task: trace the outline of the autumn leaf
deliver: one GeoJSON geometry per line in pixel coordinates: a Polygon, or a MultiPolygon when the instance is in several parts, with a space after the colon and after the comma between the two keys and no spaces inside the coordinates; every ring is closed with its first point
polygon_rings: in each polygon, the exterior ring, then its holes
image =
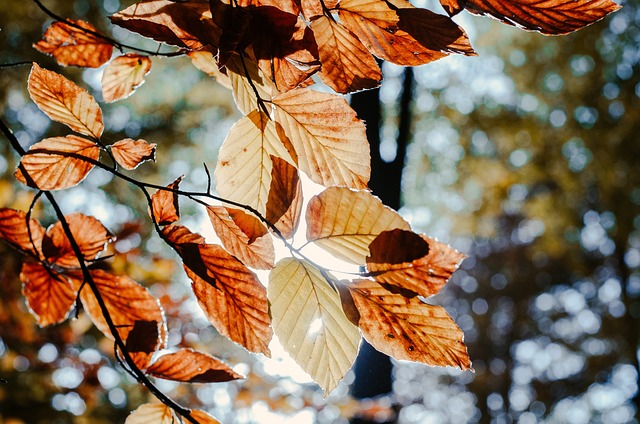
{"type": "Polygon", "coordinates": [[[250,237],[247,233],[255,233],[255,228],[253,225],[246,231],[233,218],[230,214],[231,209],[219,206],[208,206],[207,210],[209,217],[216,232],[226,250],[239,259],[247,266],[258,269],[270,269],[274,266],[275,253],[272,239],[262,224],[254,217],[250,216],[239,210],[235,210],[236,214],[244,214],[244,220],[251,220],[264,228],[264,232],[256,233],[257,237],[250,237]]]}
{"type": "Polygon", "coordinates": [[[440,0],[440,2],[442,6],[449,15],[449,16],[453,16],[460,12],[460,11],[464,9],[464,4],[460,4],[462,3],[460,2],[465,0],[440,0]]]}
{"type": "Polygon", "coordinates": [[[269,194],[272,166],[271,155],[287,158],[291,157],[281,141],[276,129],[276,125],[263,113],[256,110],[247,116],[240,119],[231,129],[218,154],[218,162],[215,170],[216,186],[218,193],[226,199],[252,207],[260,213],[264,215],[269,194]]]}
{"type": "Polygon", "coordinates": [[[220,422],[209,414],[201,410],[192,410],[191,412],[191,416],[196,419],[199,424],[220,424],[220,422]]]}
{"type": "Polygon", "coordinates": [[[15,248],[38,258],[41,254],[42,239],[44,235],[45,231],[38,221],[32,218],[28,220],[29,226],[27,228],[27,215],[25,212],[8,208],[0,208],[0,238],[15,248]]]}
{"type": "Polygon", "coordinates": [[[65,137],[54,137],[45,139],[32,145],[22,158],[15,174],[17,180],[28,186],[42,190],[59,190],[68,188],[76,185],[84,179],[95,165],[91,163],[98,160],[100,153],[100,149],[96,143],[79,136],[69,135],[65,137]]]}
{"type": "Polygon", "coordinates": [[[293,258],[285,258],[276,264],[269,276],[268,296],[271,306],[271,314],[275,333],[285,349],[298,364],[328,393],[336,387],[355,360],[360,342],[360,335],[357,328],[349,321],[342,310],[340,296],[325,280],[320,270],[306,261],[293,258]]]}
{"type": "Polygon", "coordinates": [[[207,383],[224,382],[244,378],[235,372],[220,360],[206,353],[195,351],[189,348],[184,348],[172,353],[164,354],[160,356],[147,368],[146,373],[151,376],[175,381],[194,383],[207,383]]]}
{"type": "Polygon", "coordinates": [[[360,315],[359,326],[366,340],[376,349],[397,359],[420,362],[433,366],[449,366],[458,367],[464,370],[470,369],[471,364],[463,340],[463,333],[447,313],[444,308],[423,303],[418,297],[410,298],[389,292],[374,281],[362,280],[351,283],[348,287],[354,303],[360,315]]]}
{"type": "Polygon", "coordinates": [[[234,100],[238,108],[244,115],[248,115],[253,111],[260,108],[256,96],[256,91],[261,99],[265,101],[270,101],[278,92],[274,84],[258,67],[252,56],[245,54],[242,58],[238,55],[233,55],[227,63],[226,67],[232,90],[234,100]]]}
{"type": "MultiPolygon", "coordinates": [[[[104,227],[102,223],[93,217],[85,215],[81,213],[73,213],[64,217],[73,237],[83,256],[84,260],[90,261],[95,259],[100,252],[104,250],[106,244],[114,240],[113,235],[104,227]]],[[[66,235],[60,221],[58,221],[48,229],[42,240],[42,250],[44,255],[48,261],[62,267],[79,267],[80,265],[69,240],[66,235]]]]}
{"type": "Polygon", "coordinates": [[[144,140],[135,140],[128,138],[114,143],[111,147],[111,151],[118,164],[124,168],[130,170],[134,169],[143,162],[149,160],[155,161],[156,143],[149,143],[144,140]]]}
{"type": "Polygon", "coordinates": [[[175,415],[172,409],[165,405],[160,403],[154,404],[148,403],[140,406],[127,417],[124,424],[175,424],[179,423],[179,419],[175,415]]]}
{"type": "Polygon", "coordinates": [[[607,15],[622,7],[609,0],[586,0],[578,2],[574,0],[546,0],[542,1],[520,0],[466,0],[460,3],[449,0],[445,0],[445,7],[449,14],[456,14],[462,6],[471,13],[479,15],[491,16],[506,24],[541,33],[547,35],[563,35],[578,30],[602,19],[607,15]]]}
{"type": "Polygon", "coordinates": [[[369,144],[367,140],[364,123],[358,119],[352,108],[339,96],[319,92],[308,89],[297,89],[279,95],[273,98],[273,103],[276,107],[276,119],[295,149],[299,169],[306,173],[312,181],[325,186],[335,185],[356,188],[366,188],[370,175],[370,161],[369,144]]]}
{"type": "Polygon", "coordinates": [[[221,32],[219,39],[217,61],[220,67],[226,66],[229,60],[235,52],[241,52],[246,48],[249,43],[249,37],[252,21],[252,15],[243,7],[235,7],[227,3],[220,0],[209,0],[212,19],[215,25],[220,28],[221,32]]]}
{"type": "Polygon", "coordinates": [[[319,55],[322,65],[320,76],[323,82],[339,93],[347,93],[377,87],[382,79],[382,74],[375,60],[364,46],[353,33],[332,19],[324,15],[311,22],[311,28],[314,32],[319,51],[319,55]]]}
{"type": "MultiPolygon", "coordinates": [[[[151,211],[154,220],[160,225],[167,225],[178,220],[179,220],[179,208],[178,195],[170,190],[159,190],[152,196],[151,203],[152,204],[151,211]]],[[[183,176],[181,176],[166,188],[173,190],[177,190],[183,176]]]]}
{"type": "Polygon", "coordinates": [[[383,205],[380,200],[367,191],[356,191],[346,188],[330,187],[310,200],[306,211],[307,233],[307,239],[340,258],[355,264],[364,265],[366,258],[369,254],[369,245],[381,232],[397,228],[405,230],[410,230],[409,224],[395,211],[383,205]]]}
{"type": "Polygon", "coordinates": [[[118,57],[109,63],[105,69],[102,78],[102,92],[104,100],[109,103],[126,98],[132,94],[138,87],[144,83],[144,78],[150,71],[152,63],[149,57],[133,53],[129,53],[118,57]]]}
{"type": "Polygon", "coordinates": [[[43,327],[64,321],[75,304],[76,292],[70,282],[65,277],[53,270],[45,268],[41,263],[24,262],[20,276],[23,285],[22,292],[26,299],[30,310],[36,319],[39,325],[43,327]]]}
{"type": "Polygon", "coordinates": [[[272,164],[272,172],[271,185],[269,191],[269,196],[266,207],[266,220],[275,226],[283,237],[288,239],[292,237],[296,230],[299,224],[303,201],[302,188],[297,169],[286,161],[276,156],[271,156],[272,164]]]}
{"type": "Polygon", "coordinates": [[[28,90],[31,98],[42,111],[53,120],[67,125],[74,131],[94,138],[99,140],[104,128],[101,109],[93,97],[85,90],[59,74],[42,68],[34,62],[28,81],[28,90]]]}
{"type": "Polygon", "coordinates": [[[221,71],[218,67],[214,54],[208,51],[205,50],[201,51],[196,51],[190,52],[186,55],[192,60],[193,65],[198,69],[207,74],[215,78],[217,82],[226,88],[231,90],[232,88],[229,76],[221,71]]]}
{"type": "MultiPolygon", "coordinates": [[[[456,250],[447,245],[429,237],[400,229],[384,231],[373,241],[369,247],[371,254],[366,258],[367,264],[367,269],[375,280],[383,285],[387,284],[400,289],[402,294],[409,297],[417,295],[427,297],[437,294],[458,267],[465,256],[456,250]]],[[[387,289],[394,291],[392,287],[387,289]]]]}
{"type": "Polygon", "coordinates": [[[97,29],[89,23],[81,20],[76,21],[69,19],[66,21],[74,25],[68,24],[64,22],[54,22],[49,26],[41,40],[32,46],[37,50],[54,57],[58,63],[63,66],[72,66],[98,68],[110,59],[113,51],[113,46],[109,41],[90,32],[97,33],[97,29]]]}

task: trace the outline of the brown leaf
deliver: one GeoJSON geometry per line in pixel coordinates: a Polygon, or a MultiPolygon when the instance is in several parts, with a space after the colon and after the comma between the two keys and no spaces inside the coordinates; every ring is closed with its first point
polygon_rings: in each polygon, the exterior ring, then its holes
{"type": "Polygon", "coordinates": [[[299,169],[306,173],[312,181],[325,186],[345,186],[353,188],[366,188],[370,175],[370,153],[364,123],[357,118],[356,114],[342,97],[307,89],[297,89],[279,95],[273,98],[273,103],[276,107],[276,120],[295,149],[299,169]]]}
{"type": "MultiPolygon", "coordinates": [[[[166,190],[158,190],[152,197],[152,215],[157,223],[160,225],[167,225],[178,220],[179,220],[179,208],[178,195],[172,191],[166,190]]],[[[182,175],[171,184],[166,187],[173,190],[178,189],[178,187],[182,178],[182,175]]]]}
{"type": "Polygon", "coordinates": [[[125,341],[126,347],[129,354],[138,368],[144,371],[148,367],[155,352],[162,347],[164,347],[164,339],[167,334],[161,334],[161,331],[165,331],[155,320],[148,321],[136,320],[131,331],[129,332],[125,341]]]}
{"type": "Polygon", "coordinates": [[[75,303],[76,293],[71,284],[65,277],[54,271],[46,268],[40,263],[25,262],[22,267],[20,278],[23,284],[22,292],[32,313],[40,326],[44,327],[50,325],[59,323],[65,320],[75,303]]]}
{"type": "Polygon", "coordinates": [[[81,137],[73,135],[69,135],[65,137],[54,137],[45,139],[32,145],[22,158],[15,174],[16,179],[30,187],[46,190],[61,190],[77,185],[85,178],[95,165],[89,161],[97,161],[100,154],[100,149],[96,143],[81,137]]]}
{"type": "MultiPolygon", "coordinates": [[[[102,224],[102,223],[93,217],[85,215],[81,213],[75,213],[65,216],[65,220],[69,226],[74,239],[83,255],[85,260],[90,261],[95,259],[100,252],[104,250],[106,244],[113,241],[114,237],[102,224]]],[[[60,222],[57,222],[47,230],[42,242],[42,247],[43,253],[47,260],[59,266],[68,268],[81,266],[80,265],[76,256],[60,222]]]]}
{"type": "Polygon", "coordinates": [[[440,2],[443,7],[447,13],[451,16],[453,16],[460,12],[460,11],[464,9],[464,4],[461,4],[461,0],[440,0],[440,2]]]}
{"type": "Polygon", "coordinates": [[[162,233],[165,238],[173,245],[175,245],[179,250],[181,245],[192,244],[200,244],[205,243],[205,239],[201,235],[193,233],[189,230],[186,227],[174,224],[171,224],[163,228],[162,233]]]}
{"type": "Polygon", "coordinates": [[[348,287],[360,315],[359,326],[366,340],[379,351],[398,359],[420,362],[433,366],[454,366],[465,370],[470,368],[471,364],[463,340],[463,334],[444,308],[423,303],[418,297],[408,298],[389,292],[374,281],[360,280],[348,287]]]}
{"type": "Polygon", "coordinates": [[[147,369],[146,373],[154,377],[181,382],[194,383],[210,383],[232,381],[243,377],[235,372],[220,360],[206,353],[195,351],[189,348],[183,348],[174,353],[170,353],[159,356],[147,369]]]}
{"type": "Polygon", "coordinates": [[[382,79],[382,74],[375,60],[364,46],[353,33],[338,23],[326,16],[322,16],[310,23],[318,45],[320,59],[322,63],[322,68],[320,74],[322,81],[339,93],[347,93],[377,87],[382,79]]]}
{"type": "Polygon", "coordinates": [[[367,259],[367,269],[378,283],[392,285],[388,290],[400,289],[401,294],[410,297],[417,295],[425,297],[437,294],[458,267],[465,256],[456,250],[447,245],[429,237],[400,229],[382,232],[369,246],[371,254],[367,259]]]}
{"type": "Polygon", "coordinates": [[[288,239],[292,237],[296,230],[300,220],[303,198],[302,191],[302,187],[297,169],[286,161],[278,157],[272,156],[272,174],[271,185],[269,191],[269,196],[266,207],[266,219],[278,229],[283,237],[288,239]]]}
{"type": "Polygon", "coordinates": [[[111,147],[111,151],[119,165],[129,170],[133,170],[134,169],[143,162],[149,160],[155,161],[156,143],[149,143],[144,140],[135,140],[128,138],[114,143],[111,147]]]}
{"type": "Polygon", "coordinates": [[[127,417],[124,424],[175,424],[179,422],[179,419],[171,408],[161,403],[153,404],[147,403],[140,406],[127,417]]]}
{"type": "Polygon", "coordinates": [[[338,3],[338,0],[300,0],[301,9],[304,16],[307,21],[312,21],[316,18],[324,15],[324,8],[331,10],[335,9],[338,3]]]}
{"type": "Polygon", "coordinates": [[[220,422],[209,414],[201,410],[192,410],[191,412],[191,416],[197,420],[199,424],[221,424],[220,422]]]}
{"type": "Polygon", "coordinates": [[[215,57],[213,53],[205,50],[201,51],[194,51],[187,54],[196,68],[209,75],[215,78],[217,82],[227,89],[231,89],[231,83],[228,75],[219,70],[215,57]]]}
{"type": "Polygon", "coordinates": [[[68,21],[78,26],[77,27],[61,22],[54,22],[47,28],[42,40],[32,46],[43,53],[53,56],[60,65],[65,66],[73,66],[97,68],[104,64],[111,58],[113,47],[111,43],[105,39],[83,30],[84,29],[95,32],[98,30],[87,22],[80,20],[76,21],[68,19],[68,21]]]}
{"type": "Polygon", "coordinates": [[[425,9],[414,8],[408,2],[398,3],[403,7],[399,8],[388,2],[378,1],[372,2],[361,0],[346,0],[339,3],[339,14],[342,24],[352,31],[371,53],[380,58],[402,66],[418,66],[444,57],[451,53],[471,55],[475,54],[464,31],[447,16],[439,15],[425,9]]]}
{"type": "Polygon", "coordinates": [[[221,29],[221,33],[218,46],[219,50],[217,60],[220,67],[225,66],[227,62],[232,56],[234,52],[242,52],[249,43],[249,34],[252,22],[252,15],[243,7],[235,7],[220,0],[210,0],[210,10],[214,24],[221,29]]]}
{"type": "Polygon", "coordinates": [[[38,221],[34,219],[29,219],[29,229],[27,226],[27,214],[22,211],[6,208],[0,208],[0,238],[2,239],[18,250],[39,258],[41,254],[42,239],[45,231],[38,221]]]}
{"type": "Polygon", "coordinates": [[[104,71],[102,78],[102,92],[104,100],[109,103],[126,98],[132,94],[138,87],[144,83],[144,78],[150,71],[152,63],[149,57],[133,53],[129,53],[118,57],[111,61],[104,71]]]}
{"type": "Polygon", "coordinates": [[[199,50],[209,45],[217,46],[221,31],[212,21],[208,2],[191,0],[177,2],[170,0],[146,0],[134,4],[110,17],[112,23],[149,38],[169,44],[194,50],[199,50]]]}
{"type": "Polygon", "coordinates": [[[258,269],[272,269],[275,259],[275,253],[271,236],[267,232],[266,228],[256,218],[241,211],[219,206],[208,206],[207,211],[214,228],[224,247],[247,266],[258,269]],[[232,216],[232,212],[237,218],[232,216]],[[259,232],[255,232],[257,227],[259,232]]]}
{"type": "MultiPolygon", "coordinates": [[[[129,335],[146,322],[154,322],[157,329],[157,336],[156,345],[157,349],[163,349],[167,332],[163,311],[157,299],[152,296],[147,289],[126,276],[117,276],[101,270],[92,270],[91,275],[105,305],[110,317],[117,329],[118,333],[123,340],[128,342],[129,335]]],[[[109,339],[114,339],[105,319],[99,303],[89,285],[84,285],[80,293],[80,297],[85,310],[98,329],[109,339]]],[[[79,280],[76,276],[76,282],[79,286],[79,280]]]]}
{"type": "Polygon", "coordinates": [[[93,97],[85,90],[57,73],[42,68],[34,62],[28,81],[28,90],[31,98],[42,111],[53,120],[65,124],[75,131],[99,140],[104,128],[101,109],[93,97]]]}
{"type": "Polygon", "coordinates": [[[581,1],[569,0],[550,0],[542,1],[520,0],[465,0],[463,4],[465,9],[474,14],[479,15],[491,16],[506,24],[516,26],[527,30],[536,31],[546,35],[562,35],[578,30],[602,19],[607,15],[622,7],[609,0],[585,0],[581,1]]]}

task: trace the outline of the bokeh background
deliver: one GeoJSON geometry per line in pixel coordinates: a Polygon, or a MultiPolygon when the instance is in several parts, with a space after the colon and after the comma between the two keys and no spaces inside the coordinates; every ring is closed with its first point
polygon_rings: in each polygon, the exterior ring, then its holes
{"type": "MultiPolygon", "coordinates": [[[[640,1],[626,0],[623,9],[589,28],[564,37],[545,37],[465,14],[455,18],[468,33],[479,57],[451,57],[413,70],[410,139],[404,162],[401,211],[417,230],[437,237],[469,255],[445,290],[430,301],[445,306],[464,331],[475,373],[394,362],[394,392],[369,409],[392,407],[399,423],[639,423],[638,362],[640,327],[640,1]]],[[[196,347],[221,357],[249,377],[244,382],[208,385],[181,385],[159,381],[159,385],[185,404],[204,407],[226,423],[342,423],[364,406],[349,397],[346,383],[327,398],[281,354],[270,360],[250,355],[218,335],[200,314],[176,259],[151,232],[141,194],[95,169],[82,185],[58,194],[65,212],[82,211],[100,219],[118,236],[110,266],[148,286],[163,301],[169,321],[171,344],[196,347]]],[[[0,386],[0,423],[122,423],[129,411],[150,397],[113,362],[113,349],[82,315],[54,328],[38,329],[20,294],[20,256],[0,244],[0,376],[8,381],[0,386]]],[[[158,143],[158,163],[141,165],[135,176],[165,185],[184,173],[183,187],[201,190],[207,185],[202,161],[213,167],[219,147],[238,114],[227,91],[182,58],[156,58],[146,83],[129,99],[103,107],[106,122],[105,141],[116,141],[127,136],[158,143]]],[[[32,49],[51,20],[31,1],[0,1],[0,64],[33,60],[82,84],[100,101],[100,70],[60,69],[53,60],[32,49]]],[[[28,65],[0,69],[0,113],[25,147],[47,136],[67,134],[64,126],[50,122],[27,97],[28,65]]],[[[134,2],[127,0],[49,0],[45,4],[61,16],[84,19],[124,42],[155,49],[156,45],[110,25],[105,17],[134,2]]],[[[381,88],[381,158],[391,161],[395,156],[404,69],[384,64],[385,80],[381,88]]],[[[17,158],[4,138],[0,142],[0,206],[27,210],[34,194],[12,180],[17,158]]],[[[187,225],[202,226],[204,221],[194,206],[184,202],[181,209],[187,225]]],[[[46,225],[54,220],[48,205],[39,203],[34,214],[46,225]]],[[[444,14],[435,0],[420,4],[444,14]]]]}

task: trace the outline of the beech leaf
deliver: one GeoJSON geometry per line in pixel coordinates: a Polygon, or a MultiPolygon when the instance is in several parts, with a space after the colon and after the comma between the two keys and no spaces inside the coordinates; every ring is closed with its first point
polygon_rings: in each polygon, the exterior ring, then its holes
{"type": "Polygon", "coordinates": [[[68,279],[53,270],[48,270],[41,263],[24,262],[22,268],[20,278],[23,285],[22,292],[26,299],[30,310],[36,319],[39,325],[43,327],[64,321],[75,304],[76,292],[68,279]]]}
{"type": "Polygon", "coordinates": [[[172,353],[164,354],[160,356],[147,368],[146,373],[152,376],[169,380],[192,383],[207,383],[224,382],[243,378],[220,360],[206,353],[195,351],[189,348],[184,348],[172,353]]]}
{"type": "Polygon", "coordinates": [[[211,52],[204,50],[202,51],[194,51],[187,54],[196,68],[209,75],[215,78],[217,82],[226,88],[232,90],[231,82],[228,75],[222,72],[218,67],[214,54],[211,52]]]}
{"type": "Polygon", "coordinates": [[[285,258],[276,264],[269,276],[268,296],[271,306],[271,314],[275,333],[285,349],[298,364],[328,393],[336,387],[355,360],[361,338],[358,329],[351,323],[342,310],[340,296],[325,280],[320,270],[306,261],[293,258],[285,258]]]}
{"type": "Polygon", "coordinates": [[[126,98],[132,94],[138,87],[144,83],[144,78],[150,71],[152,63],[149,57],[133,53],[129,53],[118,57],[109,63],[105,69],[102,78],[102,92],[104,100],[109,103],[126,98]]]}
{"type": "Polygon", "coordinates": [[[29,219],[29,227],[27,227],[27,215],[25,212],[8,208],[0,208],[0,238],[15,248],[36,257],[41,257],[41,252],[42,240],[45,230],[36,219],[29,219]]]}
{"type": "Polygon", "coordinates": [[[209,414],[204,411],[200,410],[192,410],[191,412],[191,416],[197,420],[199,424],[221,424],[220,422],[209,414]]]}
{"type": "Polygon", "coordinates": [[[94,166],[90,161],[97,161],[100,154],[100,148],[94,142],[75,135],[69,135],[65,137],[54,137],[45,139],[32,145],[22,158],[15,174],[16,179],[30,187],[37,188],[41,190],[61,190],[77,185],[85,178],[94,166]]]}
{"type": "Polygon", "coordinates": [[[67,125],[74,131],[94,138],[99,140],[104,128],[101,109],[93,97],[85,90],[59,74],[42,68],[36,63],[34,63],[28,79],[28,90],[31,98],[42,111],[53,120],[67,125]]]}
{"type": "Polygon", "coordinates": [[[330,187],[310,200],[306,211],[307,233],[307,239],[340,258],[355,264],[364,265],[369,254],[369,245],[381,232],[397,228],[406,230],[410,229],[409,224],[395,211],[383,205],[379,198],[375,197],[369,191],[356,191],[346,188],[330,187]]]}
{"type": "Polygon", "coordinates": [[[283,237],[288,238],[292,238],[299,224],[303,201],[302,186],[297,169],[286,161],[276,156],[271,156],[272,164],[272,173],[271,186],[269,190],[269,196],[266,207],[266,219],[278,229],[283,237]]]}
{"type": "MultiPolygon", "coordinates": [[[[378,283],[390,285],[400,289],[402,294],[409,297],[417,295],[427,297],[437,294],[458,267],[465,256],[449,246],[434,239],[405,230],[396,229],[382,232],[370,245],[370,256],[366,258],[367,264],[367,269],[378,283]]],[[[394,291],[391,287],[387,289],[394,291]]]]}
{"type": "Polygon", "coordinates": [[[276,107],[276,120],[294,147],[297,157],[298,167],[309,176],[312,181],[325,186],[335,185],[356,188],[366,188],[371,173],[369,145],[366,136],[364,123],[357,118],[356,114],[342,97],[306,89],[298,89],[277,95],[272,101],[276,107]]]}
{"type": "Polygon", "coordinates": [[[470,369],[471,365],[463,339],[463,333],[447,313],[444,308],[423,303],[418,297],[409,298],[390,292],[374,281],[361,280],[351,284],[348,288],[360,316],[359,326],[366,340],[379,351],[397,359],[420,362],[433,366],[453,366],[465,370],[470,369]]]}
{"type": "Polygon", "coordinates": [[[155,161],[156,143],[149,143],[144,140],[135,140],[128,138],[114,143],[111,147],[111,151],[118,164],[124,168],[130,170],[134,169],[143,162],[149,160],[155,161]]]}
{"type": "Polygon", "coordinates": [[[34,48],[43,53],[53,56],[60,65],[65,66],[72,66],[98,68],[110,59],[113,51],[113,45],[105,39],[90,33],[84,30],[97,32],[97,29],[89,23],[81,20],[74,21],[75,20],[67,20],[78,27],[62,22],[53,22],[47,29],[42,39],[37,43],[33,45],[34,48]]]}
{"type": "MultiPolygon", "coordinates": [[[[158,225],[167,225],[178,220],[179,220],[179,203],[177,194],[168,190],[158,190],[152,197],[152,207],[151,213],[158,225]]],[[[166,187],[173,190],[178,189],[178,187],[182,179],[182,175],[171,184],[166,187]]]]}
{"type": "Polygon", "coordinates": [[[272,81],[267,78],[262,70],[260,70],[252,56],[246,55],[242,58],[238,55],[233,55],[227,63],[226,67],[230,82],[235,103],[244,116],[259,108],[254,87],[258,94],[262,100],[268,101],[279,92],[272,81]]]}
{"type": "Polygon", "coordinates": [[[154,404],[148,403],[140,406],[127,417],[124,424],[178,424],[180,421],[175,415],[172,409],[165,405],[160,403],[154,404]]]}

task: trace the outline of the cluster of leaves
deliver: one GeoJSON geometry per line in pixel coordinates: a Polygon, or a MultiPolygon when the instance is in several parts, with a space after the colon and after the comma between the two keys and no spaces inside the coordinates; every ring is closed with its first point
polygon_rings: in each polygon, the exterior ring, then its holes
{"type": "MultiPolygon", "coordinates": [[[[110,17],[113,23],[161,43],[178,47],[199,68],[229,88],[243,116],[231,129],[219,153],[215,171],[216,191],[186,192],[179,189],[181,177],[166,187],[141,182],[118,169],[132,170],[145,161],[155,159],[155,144],[129,138],[106,146],[101,139],[104,128],[101,107],[88,92],[62,76],[34,64],[29,79],[28,91],[35,104],[53,120],[65,124],[77,134],[44,139],[23,153],[15,177],[56,204],[51,192],[78,185],[96,165],[140,189],[149,203],[150,216],[159,236],[179,254],[196,298],[213,326],[222,334],[252,352],[270,355],[268,346],[274,332],[290,355],[327,392],[335,388],[355,359],[362,335],[377,349],[396,358],[465,369],[471,368],[461,331],[442,307],[430,305],[422,300],[439,292],[465,256],[445,244],[412,231],[408,223],[366,189],[371,171],[364,124],[341,96],[313,90],[314,75],[339,94],[376,87],[383,78],[374,56],[400,65],[415,66],[452,54],[474,55],[465,32],[448,17],[415,7],[403,0],[283,1],[191,1],[147,0],[135,4],[110,17]],[[179,199],[194,201],[204,207],[223,246],[207,243],[204,237],[180,224],[179,199]],[[311,260],[302,249],[313,243],[336,257],[365,269],[355,279],[342,281],[311,260]],[[302,218],[303,194],[299,171],[327,189],[306,201],[306,243],[296,246],[292,240],[302,218]],[[274,240],[282,242],[292,255],[276,261],[274,240]],[[250,268],[270,270],[267,288],[250,268]],[[104,152],[112,164],[99,160],[104,152]]],[[[99,329],[116,343],[118,357],[138,379],[153,388],[147,376],[186,382],[222,382],[242,377],[209,354],[188,349],[166,350],[166,323],[160,303],[142,286],[127,276],[115,275],[95,266],[102,251],[114,238],[97,219],[78,213],[64,216],[58,211],[59,222],[45,230],[29,213],[0,209],[0,237],[27,256],[21,275],[24,295],[40,326],[61,323],[80,304],[99,329]]],[[[66,66],[97,67],[106,64],[102,81],[102,96],[108,102],[124,99],[140,85],[151,68],[151,58],[141,52],[124,54],[111,60],[114,47],[124,47],[84,21],[57,20],[34,47],[66,66]]],[[[442,1],[451,16],[464,8],[473,13],[493,16],[507,23],[548,34],[565,34],[604,17],[618,7],[608,0],[566,1],[442,1]]],[[[192,422],[216,422],[202,411],[185,410],[163,395],[153,391],[165,404],[142,405],[127,422],[173,422],[176,412],[192,422]]]]}

